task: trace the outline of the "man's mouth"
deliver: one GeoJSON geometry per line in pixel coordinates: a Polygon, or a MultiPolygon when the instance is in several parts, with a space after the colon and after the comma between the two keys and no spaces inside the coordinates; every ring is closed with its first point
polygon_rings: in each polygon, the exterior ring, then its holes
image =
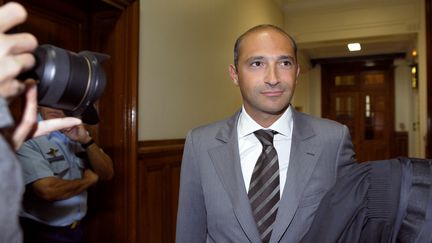
{"type": "Polygon", "coordinates": [[[281,90],[273,90],[269,91],[262,91],[261,94],[265,95],[263,96],[272,97],[281,96],[283,93],[283,91],[281,90]]]}

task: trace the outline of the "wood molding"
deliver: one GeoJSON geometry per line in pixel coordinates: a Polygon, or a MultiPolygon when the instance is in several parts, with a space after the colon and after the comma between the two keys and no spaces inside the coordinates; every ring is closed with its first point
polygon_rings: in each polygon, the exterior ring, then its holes
{"type": "MultiPolygon", "coordinates": [[[[115,172],[115,177],[110,186],[109,194],[104,194],[103,200],[110,198],[111,212],[105,212],[105,215],[97,215],[94,224],[90,229],[94,238],[88,242],[118,242],[133,243],[137,242],[137,189],[137,160],[136,156],[137,142],[137,119],[135,115],[137,113],[138,67],[139,31],[139,1],[135,1],[120,13],[102,10],[93,15],[93,24],[94,32],[92,43],[97,50],[110,55],[111,59],[106,63],[107,77],[107,85],[103,96],[98,105],[101,118],[101,122],[99,126],[99,138],[105,145],[104,149],[113,157],[115,172]],[[99,233],[104,229],[104,234],[99,233]]],[[[96,208],[102,203],[98,197],[96,208]]]]}
{"type": "Polygon", "coordinates": [[[372,55],[364,56],[345,57],[331,58],[323,58],[311,59],[311,63],[313,67],[314,66],[318,64],[324,65],[328,64],[341,63],[347,63],[360,62],[364,64],[365,64],[369,61],[378,62],[388,61],[390,60],[392,61],[399,58],[404,58],[406,54],[404,53],[393,53],[391,54],[372,55]]]}
{"type": "Polygon", "coordinates": [[[408,156],[408,146],[409,148],[408,142],[409,136],[407,131],[394,131],[392,135],[391,152],[391,158],[394,158],[400,156],[408,156]]]}
{"type": "Polygon", "coordinates": [[[427,81],[427,130],[426,153],[426,158],[432,158],[432,0],[425,0],[426,22],[426,40],[427,58],[426,56],[427,64],[427,73],[426,77],[427,81]]]}
{"type": "Polygon", "coordinates": [[[119,9],[123,10],[127,8],[128,6],[134,2],[136,1],[134,0],[102,0],[102,1],[119,9]]]}
{"type": "Polygon", "coordinates": [[[185,139],[171,139],[169,140],[154,140],[142,141],[138,142],[138,148],[137,150],[138,158],[141,158],[149,155],[160,154],[169,153],[173,152],[176,153],[183,150],[185,139]]]}
{"type": "Polygon", "coordinates": [[[54,12],[58,11],[62,11],[68,9],[68,11],[61,13],[66,17],[74,16],[78,14],[89,13],[93,13],[102,10],[106,10],[120,12],[124,10],[134,2],[137,0],[129,0],[127,5],[123,3],[120,8],[120,3],[116,5],[115,2],[120,2],[124,2],[122,0],[76,0],[72,1],[66,0],[59,0],[55,1],[49,0],[12,0],[17,1],[22,3],[26,6],[34,5],[35,6],[39,6],[41,11],[54,12]],[[115,3],[110,3],[112,1],[115,3]]]}
{"type": "Polygon", "coordinates": [[[180,177],[180,168],[184,144],[184,139],[175,139],[173,140],[143,141],[138,143],[137,153],[138,161],[137,173],[138,183],[138,242],[175,242],[175,230],[180,177]]]}

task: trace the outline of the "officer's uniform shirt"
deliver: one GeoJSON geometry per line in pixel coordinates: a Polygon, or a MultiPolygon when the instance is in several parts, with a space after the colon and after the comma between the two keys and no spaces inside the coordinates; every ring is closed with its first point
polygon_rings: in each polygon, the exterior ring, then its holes
{"type": "MultiPolygon", "coordinates": [[[[24,181],[27,186],[39,179],[54,176],[66,180],[81,179],[85,168],[85,152],[79,143],[71,140],[63,134],[56,131],[48,135],[35,138],[27,141],[23,145],[17,153],[19,159],[23,169],[24,181]]],[[[23,208],[20,213],[20,217],[26,217],[51,226],[66,226],[80,220],[85,216],[87,209],[87,192],[85,191],[80,194],[64,200],[49,202],[38,197],[30,190],[25,193],[23,200],[23,208]]]]}

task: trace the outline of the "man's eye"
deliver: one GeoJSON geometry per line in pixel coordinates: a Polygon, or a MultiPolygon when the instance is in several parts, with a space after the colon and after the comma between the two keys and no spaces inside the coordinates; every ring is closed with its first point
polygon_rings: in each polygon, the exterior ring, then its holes
{"type": "Polygon", "coordinates": [[[258,61],[254,61],[256,62],[252,62],[251,65],[253,67],[258,67],[262,66],[262,62],[258,61]]]}
{"type": "Polygon", "coordinates": [[[281,62],[282,66],[286,66],[289,67],[293,65],[294,64],[290,61],[286,60],[287,61],[283,61],[281,62]]]}

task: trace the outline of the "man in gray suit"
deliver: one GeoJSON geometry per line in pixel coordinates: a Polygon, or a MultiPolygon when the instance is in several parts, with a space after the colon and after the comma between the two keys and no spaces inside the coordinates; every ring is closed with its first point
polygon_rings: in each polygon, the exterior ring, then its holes
{"type": "MultiPolygon", "coordinates": [[[[308,230],[320,201],[324,195],[334,184],[337,178],[348,170],[355,162],[351,139],[347,127],[332,121],[313,117],[296,111],[290,103],[294,92],[300,70],[297,60],[297,49],[294,40],[280,28],[270,25],[259,25],[247,31],[237,39],[234,50],[234,64],[229,67],[230,75],[235,85],[240,88],[243,101],[242,109],[230,118],[193,129],[187,136],[182,163],[176,238],[177,243],[212,242],[298,242],[308,230]],[[251,188],[256,186],[255,177],[267,177],[262,175],[254,176],[258,169],[254,166],[260,156],[269,157],[270,151],[274,150],[268,163],[276,164],[276,174],[268,176],[272,181],[263,185],[276,184],[257,207],[253,202],[256,196],[251,196],[251,188]],[[267,131],[267,142],[263,142],[256,133],[257,129],[267,131]]],[[[266,189],[258,188],[256,197],[260,197],[266,189]]]]}

